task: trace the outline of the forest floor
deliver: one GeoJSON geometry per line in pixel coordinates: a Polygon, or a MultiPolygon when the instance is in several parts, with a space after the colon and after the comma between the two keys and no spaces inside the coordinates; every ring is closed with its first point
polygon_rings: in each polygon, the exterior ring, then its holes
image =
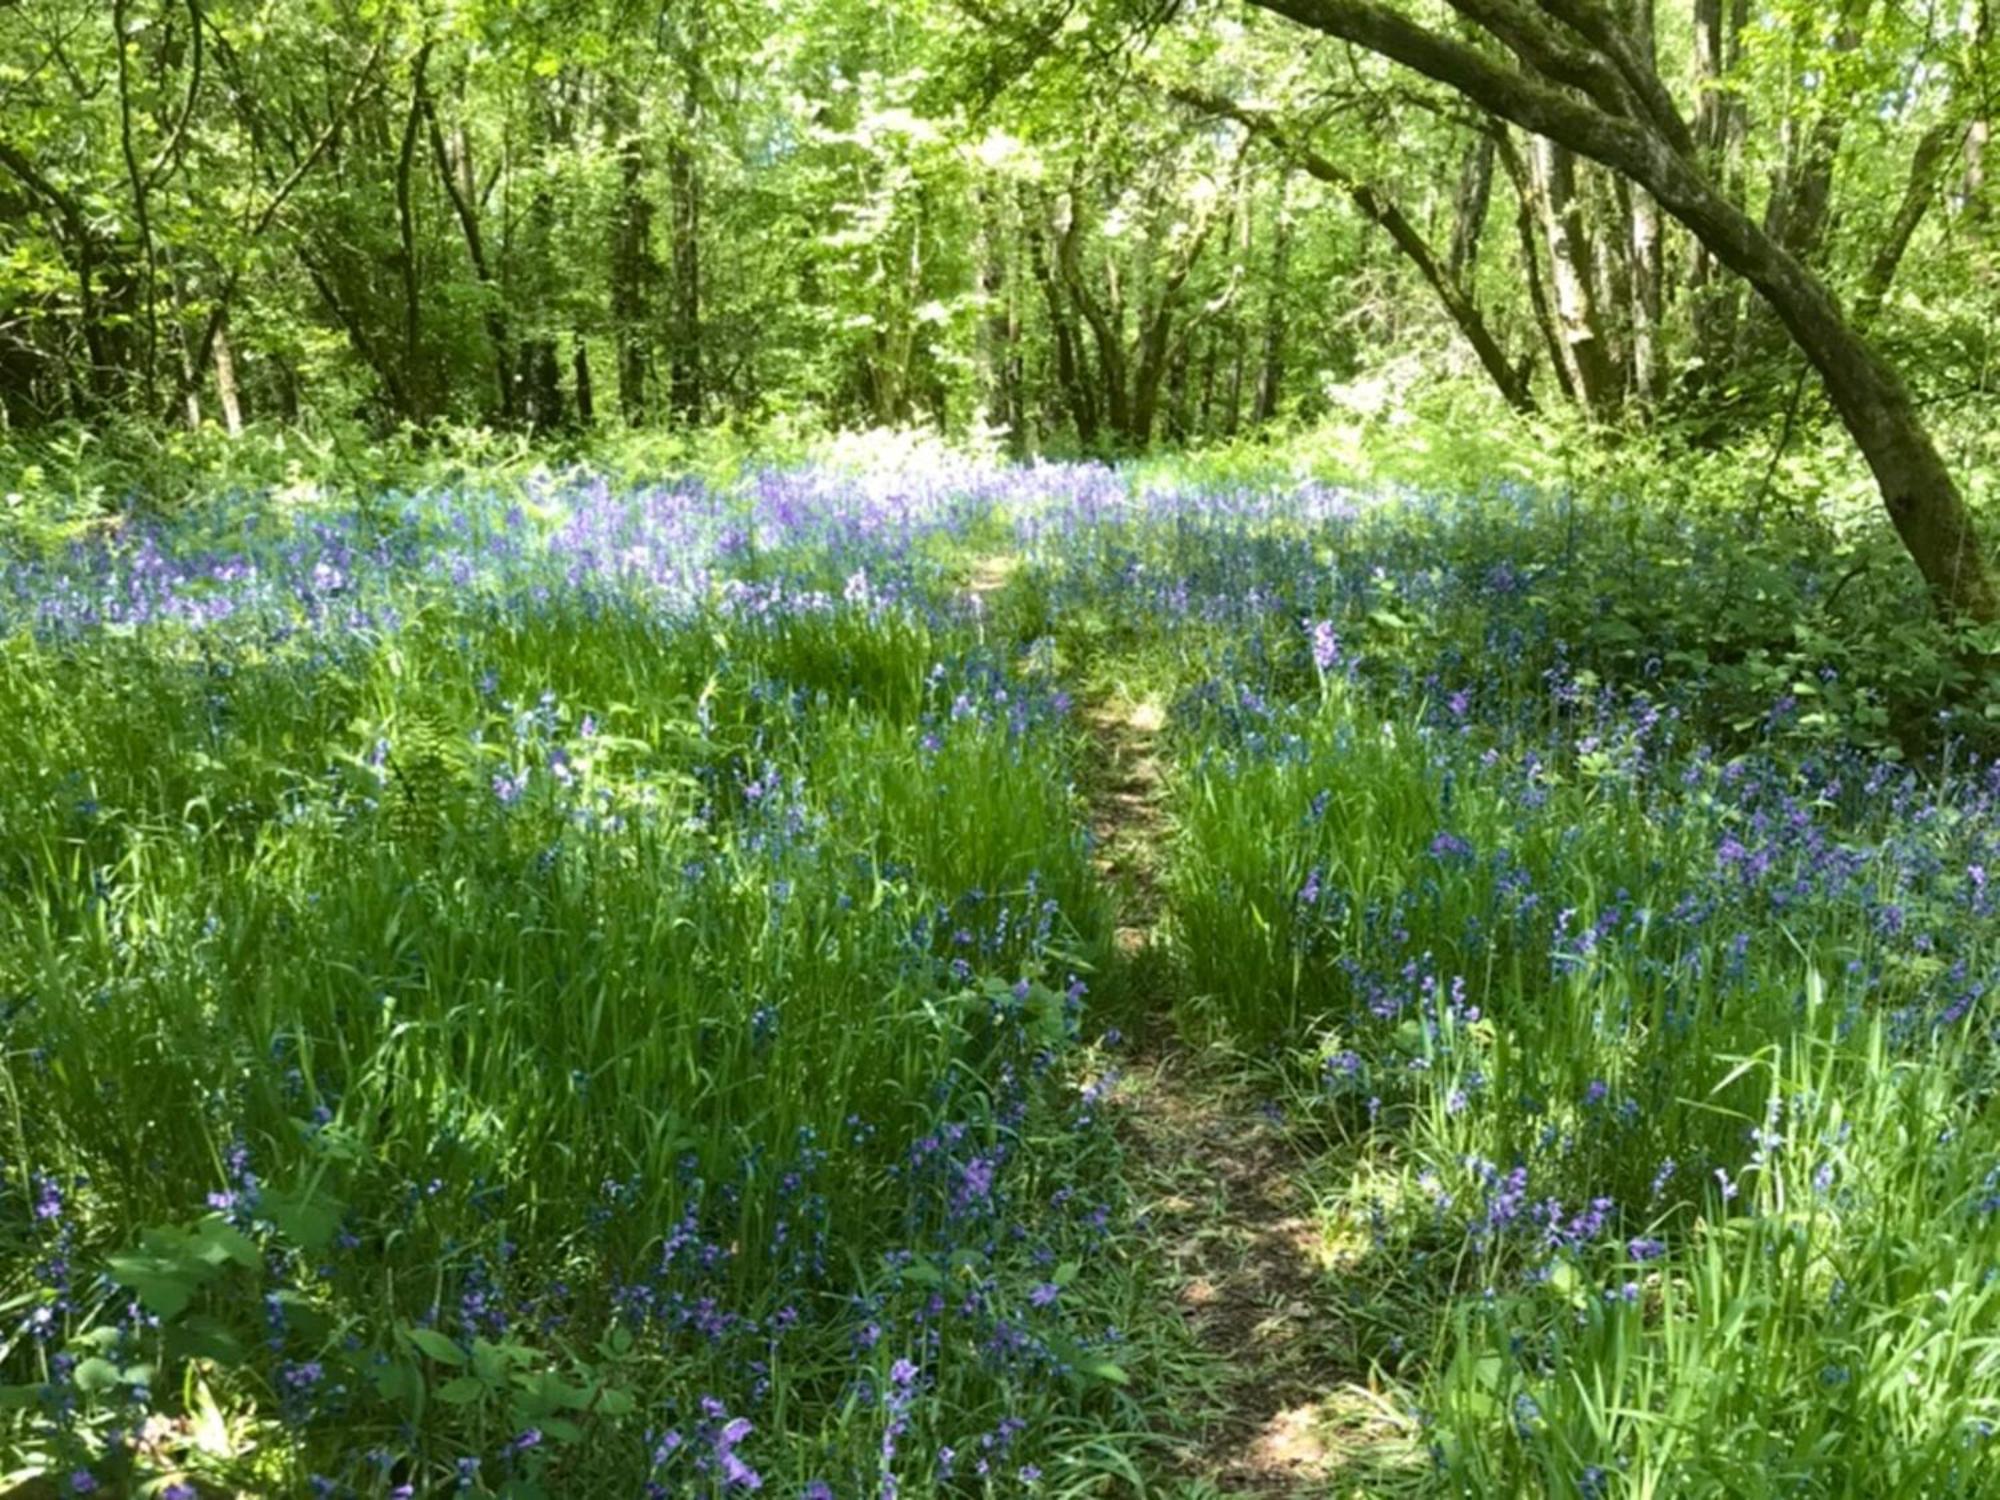
{"type": "Polygon", "coordinates": [[[1098,868],[1118,901],[1117,947],[1126,983],[1144,1003],[1147,1023],[1116,1101],[1135,1192],[1155,1242],[1168,1316],[1181,1318],[1213,1374],[1212,1402],[1175,1446],[1178,1492],[1197,1495],[1317,1496],[1382,1492],[1379,1481],[1407,1480],[1418,1454],[1410,1423],[1364,1384],[1338,1294],[1340,1260],[1306,1194],[1302,1159],[1276,1105],[1259,1094],[1253,1073],[1192,1049],[1176,1038],[1172,1013],[1174,977],[1162,937],[1160,875],[1170,828],[1163,804],[1162,709],[1115,693],[1095,698],[1083,710],[1092,750],[1086,789],[1098,868]]]}

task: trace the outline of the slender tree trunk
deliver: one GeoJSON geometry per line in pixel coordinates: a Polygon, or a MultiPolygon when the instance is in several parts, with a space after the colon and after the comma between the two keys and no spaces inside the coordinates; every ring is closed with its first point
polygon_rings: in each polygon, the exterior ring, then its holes
{"type": "Polygon", "coordinates": [[[670,399],[676,418],[687,424],[699,423],[704,407],[701,246],[703,181],[696,152],[705,84],[701,61],[706,41],[706,16],[699,0],[687,8],[691,33],[684,48],[680,128],[668,146],[667,163],[671,209],[672,324],[670,368],[670,399]]]}
{"type": "MultiPolygon", "coordinates": [[[[1278,411],[1283,377],[1286,328],[1286,299],[1289,293],[1290,258],[1294,229],[1287,205],[1292,173],[1289,169],[1279,178],[1269,279],[1267,285],[1261,367],[1253,423],[1259,427],[1274,419],[1278,411]]],[[[1486,174],[1490,183],[1491,158],[1488,154],[1486,174]]]]}
{"type": "Polygon", "coordinates": [[[520,346],[520,378],[523,388],[523,413],[533,431],[544,434],[563,425],[564,417],[556,339],[552,337],[538,336],[522,339],[520,346]]]}
{"type": "Polygon", "coordinates": [[[1989,215],[1990,207],[1987,201],[1985,162],[1991,138],[1991,126],[1989,121],[1982,119],[1974,122],[1968,133],[1964,153],[1964,168],[1961,186],[1961,196],[1967,218],[1975,222],[1983,222],[1989,215]]]}
{"type": "Polygon", "coordinates": [[[232,344],[229,338],[226,319],[216,329],[211,344],[213,365],[218,401],[222,410],[226,433],[233,438],[241,436],[244,421],[241,396],[232,344]]]}
{"type": "MultiPolygon", "coordinates": [[[[1784,123],[1786,150],[1767,207],[1764,232],[1795,258],[1810,263],[1817,258],[1830,218],[1832,180],[1848,114],[1849,101],[1836,97],[1827,65],[1814,67],[1821,79],[1810,121],[1788,116],[1784,123]]],[[[1833,48],[1836,57],[1856,51],[1872,0],[1838,0],[1833,48]]],[[[1825,15],[1801,10],[1798,26],[1800,45],[1809,47],[1815,40],[1811,28],[1827,23],[1825,15]]]]}
{"type": "Polygon", "coordinates": [[[618,165],[619,189],[614,201],[611,240],[610,309],[615,350],[615,371],[620,413],[628,426],[638,426],[646,420],[649,407],[647,387],[650,341],[650,290],[655,274],[651,248],[653,205],[646,191],[644,142],[634,100],[615,82],[610,89],[607,123],[618,165]]]}
{"type": "MultiPolygon", "coordinates": [[[[1693,131],[1698,160],[1706,174],[1730,202],[1742,203],[1747,108],[1730,83],[1740,57],[1741,37],[1747,23],[1747,0],[1695,0],[1695,45],[1697,108],[1693,131]]],[[[1696,240],[1689,262],[1687,280],[1694,353],[1690,384],[1697,389],[1715,386],[1730,364],[1742,302],[1739,283],[1723,274],[1712,249],[1696,240]]]]}
{"type": "Polygon", "coordinates": [[[1587,411],[1604,416],[1616,408],[1619,386],[1595,292],[1592,246],[1576,181],[1575,157],[1568,148],[1539,136],[1530,143],[1529,170],[1535,206],[1549,250],[1554,290],[1553,309],[1574,384],[1587,411]]]}
{"type": "Polygon", "coordinates": [[[412,64],[412,88],[395,173],[395,194],[400,245],[398,259],[403,291],[403,415],[420,424],[431,415],[426,353],[422,343],[420,277],[412,188],[413,166],[425,93],[425,75],[433,44],[427,40],[420,48],[412,64]]]}
{"type": "Polygon", "coordinates": [[[585,428],[593,426],[595,421],[594,386],[589,358],[587,342],[580,331],[573,335],[572,370],[578,421],[585,428]]]}
{"type": "Polygon", "coordinates": [[[1019,437],[1011,368],[1017,352],[1011,291],[1006,264],[1007,227],[999,214],[999,205],[992,194],[981,188],[974,195],[979,218],[975,254],[982,307],[976,334],[980,418],[989,428],[1006,427],[1012,436],[1019,437]]]}
{"type": "Polygon", "coordinates": [[[1462,164],[1454,200],[1453,232],[1445,272],[1453,283],[1470,292],[1479,248],[1490,201],[1496,146],[1490,134],[1480,133],[1469,146],[1462,164]]]}
{"type": "Polygon", "coordinates": [[[1664,245],[1658,206],[1644,189],[1619,179],[1620,197],[1625,210],[1629,263],[1628,308],[1631,395],[1643,407],[1653,407],[1664,395],[1665,373],[1661,349],[1665,287],[1664,245]]]}
{"type": "Polygon", "coordinates": [[[1031,272],[1042,293],[1052,333],[1058,387],[1080,444],[1089,449],[1097,440],[1096,409],[1081,378],[1078,366],[1078,344],[1065,293],[1058,285],[1049,265],[1042,231],[1031,221],[1026,232],[1031,272]]]}
{"type": "Polygon", "coordinates": [[[513,346],[504,289],[499,285],[488,257],[478,215],[469,145],[462,131],[458,135],[455,162],[439,123],[434,102],[426,89],[421,96],[436,171],[459,224],[469,260],[481,286],[484,302],[482,317],[492,349],[498,413],[502,421],[511,423],[515,416],[513,346]]]}
{"type": "Polygon", "coordinates": [[[141,296],[143,317],[144,357],[141,374],[147,411],[157,414],[159,342],[157,247],[150,214],[150,176],[141,165],[135,144],[130,79],[130,59],[135,42],[129,28],[129,0],[112,0],[112,24],[115,51],[120,140],[144,271],[141,296]]]}
{"type": "Polygon", "coordinates": [[[1198,421],[1203,436],[1215,435],[1214,409],[1219,366],[1219,338],[1212,327],[1205,332],[1203,339],[1203,355],[1201,365],[1201,389],[1198,421]]]}
{"type": "Polygon", "coordinates": [[[1915,147],[1900,203],[1880,241],[1856,297],[1853,316],[1864,325],[1876,319],[1910,244],[1937,191],[1943,169],[1964,132],[1962,125],[1942,124],[1924,133],[1915,147]]]}
{"type": "Polygon", "coordinates": [[[1574,404],[1581,401],[1549,299],[1542,271],[1537,222],[1526,167],[1503,126],[1495,130],[1496,145],[1515,192],[1516,208],[1517,255],[1532,314],[1564,400],[1574,404]]]}
{"type": "Polygon", "coordinates": [[[1593,294],[1617,395],[1614,405],[1632,397],[1634,390],[1631,310],[1636,296],[1631,227],[1632,207],[1628,184],[1621,178],[1590,165],[1587,176],[1588,190],[1584,196],[1588,220],[1595,230],[1591,235],[1594,267],[1593,294]]]}
{"type": "MultiPolygon", "coordinates": [[[[1230,340],[1230,359],[1226,433],[1233,438],[1240,429],[1248,368],[1249,343],[1248,330],[1242,317],[1232,317],[1229,322],[1230,340]]],[[[1250,203],[1241,188],[1242,178],[1239,170],[1234,195],[1234,272],[1241,276],[1251,257],[1253,228],[1250,203]]]]}
{"type": "Polygon", "coordinates": [[[1167,435],[1170,442],[1185,442],[1189,432],[1189,396],[1190,356],[1185,342],[1180,342],[1171,358],[1167,383],[1167,435]]]}
{"type": "Polygon", "coordinates": [[[202,422],[201,392],[202,376],[187,329],[185,300],[180,279],[171,257],[163,254],[160,259],[168,285],[172,340],[178,364],[177,381],[184,420],[189,431],[198,431],[202,422]]]}
{"type": "Polygon", "coordinates": [[[1058,265],[1073,304],[1091,331],[1097,351],[1098,386],[1103,391],[1102,415],[1114,434],[1129,441],[1133,430],[1122,309],[1116,295],[1115,275],[1112,280],[1113,294],[1109,301],[1101,304],[1088,287],[1080,261],[1085,200],[1080,179],[1073,183],[1069,196],[1069,215],[1058,240],[1058,265]]]}

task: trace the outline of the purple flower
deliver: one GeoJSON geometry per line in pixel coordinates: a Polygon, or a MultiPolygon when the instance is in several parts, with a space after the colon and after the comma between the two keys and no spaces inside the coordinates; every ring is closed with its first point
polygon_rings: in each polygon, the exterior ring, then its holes
{"type": "Polygon", "coordinates": [[[1310,639],[1311,654],[1316,670],[1322,674],[1330,671],[1340,663],[1342,656],[1340,639],[1331,621],[1325,620],[1313,621],[1309,620],[1304,623],[1310,639]]]}
{"type": "Polygon", "coordinates": [[[1666,1248],[1663,1242],[1657,1239],[1642,1237],[1635,1237],[1628,1242],[1627,1251],[1633,1261],[1643,1263],[1655,1260],[1664,1255],[1666,1248]]]}
{"type": "Polygon", "coordinates": [[[1433,839],[1429,847],[1429,852],[1432,857],[1442,860],[1453,858],[1470,858],[1474,852],[1470,842],[1448,831],[1440,831],[1433,839]]]}
{"type": "Polygon", "coordinates": [[[1060,1295],[1061,1288],[1054,1282],[1043,1282],[1034,1287],[1030,1294],[1031,1305],[1038,1307],[1046,1307],[1056,1302],[1060,1295]]]}

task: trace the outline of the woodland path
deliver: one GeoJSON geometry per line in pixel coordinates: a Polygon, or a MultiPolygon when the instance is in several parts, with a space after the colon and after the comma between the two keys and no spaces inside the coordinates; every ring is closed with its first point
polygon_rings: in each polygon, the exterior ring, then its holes
{"type": "MultiPolygon", "coordinates": [[[[1258,1096],[1244,1070],[1205,1057],[1178,1039],[1171,1017],[1175,978],[1162,931],[1161,875],[1170,828],[1164,805],[1164,709],[1109,690],[1086,699],[1080,711],[1089,736],[1084,784],[1095,862],[1116,903],[1115,942],[1122,983],[1146,998],[1148,1024],[1114,1099],[1136,1199],[1144,1209],[1163,1275],[1159,1294],[1190,1332],[1214,1376],[1208,1404],[1172,1443],[1175,1465],[1162,1494],[1301,1497],[1372,1495],[1407,1489],[1415,1450],[1409,1421],[1360,1381],[1361,1366],[1338,1297],[1340,1254],[1316,1221],[1299,1155],[1271,1102],[1258,1096]]],[[[1012,577],[1014,558],[981,561],[968,590],[979,609],[1012,577]]]]}

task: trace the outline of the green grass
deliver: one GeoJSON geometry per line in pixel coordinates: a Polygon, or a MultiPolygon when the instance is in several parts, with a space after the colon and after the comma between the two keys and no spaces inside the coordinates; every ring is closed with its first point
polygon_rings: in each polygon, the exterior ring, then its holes
{"type": "Polygon", "coordinates": [[[754,473],[721,487],[498,480],[349,507],[303,498],[217,505],[93,553],[37,552],[0,582],[0,1472],[130,1493],[602,1493],[817,1495],[1199,1494],[1220,1392],[1257,1385],[1192,1342],[1155,1279],[1167,1258],[1115,1129],[1116,1029],[1222,1060],[1275,1106],[1320,1238],[1324,1345],[1336,1488],[1481,1496],[1978,1495],[2000,1483],[1988,1431],[2000,1417],[2000,1131],[1991,1112],[2000,792],[1966,643],[1922,622],[1890,579],[1834,587],[1861,543],[1835,525],[1505,488],[1459,498],[1293,487],[1236,453],[1196,470],[905,468],[754,473]],[[1069,698],[1165,704],[1158,847],[1128,851],[1145,889],[1107,889],[1087,831],[1109,758],[1069,698]],[[1345,1434],[1338,1393],[1365,1386],[1401,1410],[1393,1456],[1345,1434]],[[1159,942],[1128,958],[1113,938],[1135,895],[1158,907],[1159,942]]]}

